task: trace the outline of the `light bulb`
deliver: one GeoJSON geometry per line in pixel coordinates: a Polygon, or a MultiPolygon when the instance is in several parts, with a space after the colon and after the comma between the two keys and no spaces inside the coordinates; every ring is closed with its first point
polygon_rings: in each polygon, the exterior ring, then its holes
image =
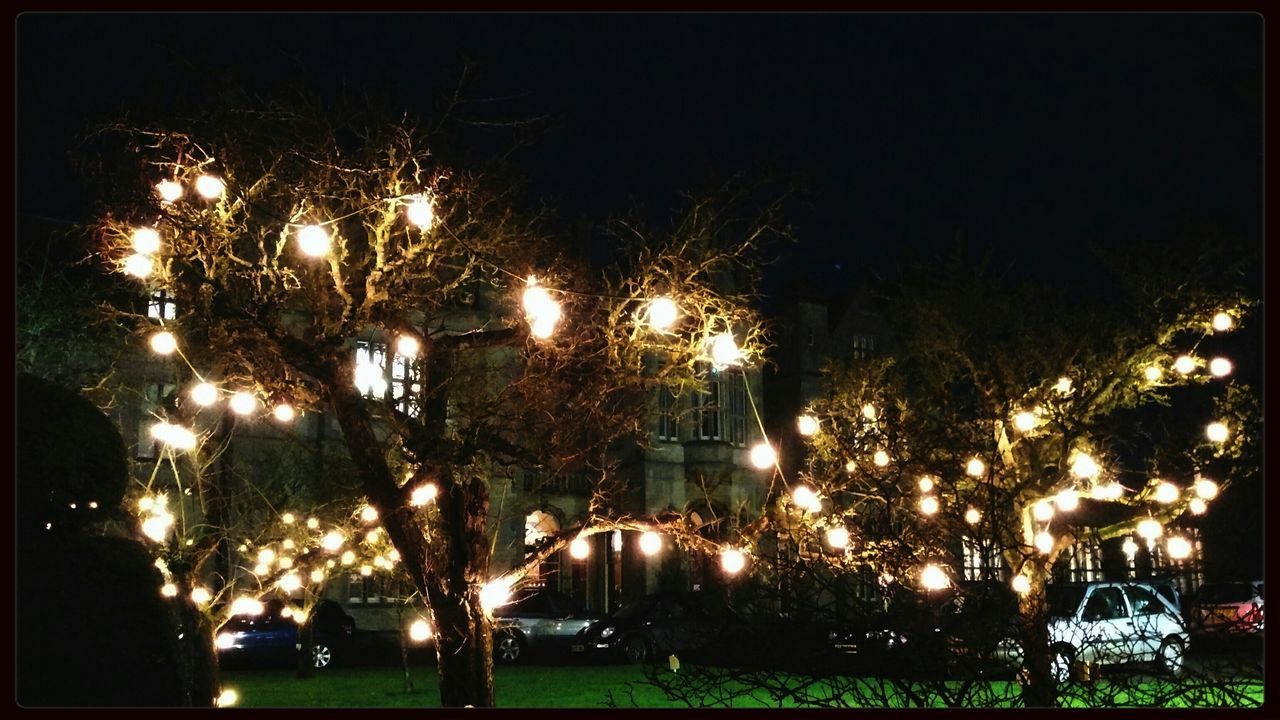
{"type": "Polygon", "coordinates": [[[512,595],[512,578],[498,578],[487,583],[480,589],[480,598],[483,609],[488,612],[509,602],[512,595]]]}
{"type": "Polygon", "coordinates": [[[159,234],[155,229],[148,227],[139,227],[134,230],[131,237],[132,246],[135,252],[142,255],[149,255],[158,251],[161,246],[161,239],[159,234]]]}
{"type": "MultiPolygon", "coordinates": [[[[225,688],[220,694],[216,700],[217,707],[228,707],[233,706],[237,703],[239,698],[238,693],[235,689],[229,688],[225,688]]],[[[231,642],[234,644],[234,637],[231,642]]]]}
{"type": "Polygon", "coordinates": [[[834,527],[826,530],[826,538],[827,542],[831,547],[839,549],[845,548],[849,545],[850,537],[849,531],[844,527],[834,527]]]}
{"type": "Polygon", "coordinates": [[[1144,370],[1144,374],[1147,380],[1151,382],[1156,382],[1160,380],[1163,374],[1161,368],[1155,365],[1149,365],[1144,370]]]}
{"type": "Polygon", "coordinates": [[[878,413],[876,407],[871,404],[864,404],[861,409],[861,413],[867,420],[874,421],[878,418],[878,413]]]}
{"type": "Polygon", "coordinates": [[[1055,504],[1059,510],[1066,512],[1070,512],[1076,509],[1079,504],[1079,492],[1071,488],[1060,491],[1055,498],[1055,504]]]}
{"type": "Polygon", "coordinates": [[[145,255],[135,254],[126,258],[123,264],[123,271],[127,274],[142,279],[149,277],[154,270],[154,263],[151,258],[145,255]]]}
{"type": "Polygon", "coordinates": [[[204,587],[196,587],[191,590],[190,597],[193,603],[199,606],[202,606],[210,602],[212,598],[210,591],[204,587]]]}
{"type": "Polygon", "coordinates": [[[928,564],[922,570],[920,574],[920,581],[922,586],[927,590],[939,590],[944,589],[950,586],[950,580],[944,570],[934,564],[928,564]]]}
{"type": "Polygon", "coordinates": [[[1206,436],[1210,441],[1218,443],[1226,441],[1229,435],[1228,427],[1223,422],[1215,422],[1210,424],[1206,428],[1206,436]]]}
{"type": "Polygon", "coordinates": [[[887,452],[881,450],[877,450],[873,457],[874,464],[879,467],[886,467],[890,462],[890,457],[887,452]]]}
{"type": "Polygon", "coordinates": [[[378,519],[378,512],[374,507],[367,505],[362,508],[360,515],[361,520],[366,523],[372,523],[378,519]]]}
{"type": "Polygon", "coordinates": [[[322,538],[321,544],[324,550],[331,552],[335,552],[341,548],[345,542],[344,536],[339,532],[335,530],[328,533],[322,538]]]}
{"type": "Polygon", "coordinates": [[[196,192],[205,199],[213,200],[222,197],[225,191],[225,184],[220,178],[205,174],[196,179],[195,186],[196,192]]]}
{"type": "Polygon", "coordinates": [[[246,391],[241,391],[234,394],[229,402],[229,406],[232,411],[238,415],[244,416],[252,414],[256,409],[257,405],[257,401],[253,394],[246,391]]]}
{"type": "Polygon", "coordinates": [[[1060,394],[1065,395],[1072,393],[1072,381],[1069,377],[1063,376],[1058,379],[1053,388],[1060,394]]]}
{"type": "Polygon", "coordinates": [[[1180,493],[1178,487],[1172,483],[1164,481],[1157,485],[1154,495],[1156,501],[1163,504],[1170,504],[1178,500],[1180,493]]]}
{"type": "Polygon", "coordinates": [[[846,462],[845,469],[847,473],[852,473],[856,472],[857,468],[857,464],[854,460],[850,460],[846,462]]]}
{"type": "Polygon", "coordinates": [[[318,225],[308,225],[298,230],[297,237],[300,250],[306,255],[312,257],[322,257],[330,253],[331,241],[329,235],[325,229],[318,225]]]}
{"type": "Polygon", "coordinates": [[[401,335],[397,341],[397,353],[406,358],[415,358],[420,350],[420,343],[415,337],[407,335],[401,335]]]}
{"type": "Polygon", "coordinates": [[[435,498],[438,493],[437,487],[431,483],[426,483],[415,488],[412,492],[410,498],[410,504],[414,506],[420,506],[429,502],[435,498]]]}
{"type": "Polygon", "coordinates": [[[720,367],[725,367],[738,364],[742,361],[741,352],[732,333],[725,333],[712,338],[710,354],[713,364],[720,367]]]}
{"type": "Polygon", "coordinates": [[[1182,560],[1187,558],[1191,555],[1192,549],[1191,543],[1185,537],[1176,536],[1168,539],[1166,545],[1167,550],[1170,557],[1175,560],[1182,560]]]}
{"type": "Polygon", "coordinates": [[[1194,489],[1197,496],[1206,500],[1214,499],[1218,493],[1218,484],[1212,480],[1204,478],[1198,478],[1194,484],[1194,489]]]}
{"type": "Polygon", "coordinates": [[[319,526],[319,519],[312,517],[307,519],[306,526],[310,529],[317,529],[319,526]]]}
{"type": "Polygon", "coordinates": [[[233,601],[230,608],[230,615],[238,615],[255,616],[260,615],[264,612],[265,608],[262,602],[247,596],[242,596],[233,601]]]}
{"type": "Polygon", "coordinates": [[[804,414],[797,417],[797,424],[798,432],[803,436],[810,437],[816,434],[819,430],[819,422],[817,418],[812,415],[804,414]]]}
{"type": "Polygon", "coordinates": [[[162,596],[167,597],[176,597],[178,593],[178,589],[176,585],[172,583],[167,583],[162,586],[161,591],[162,596]]]}
{"type": "Polygon", "coordinates": [[[1043,554],[1047,554],[1051,552],[1055,543],[1054,537],[1045,530],[1036,534],[1034,538],[1034,543],[1037,550],[1043,554]]]}
{"type": "Polygon", "coordinates": [[[1014,425],[1017,430],[1024,433],[1031,431],[1036,427],[1037,421],[1036,416],[1031,411],[1021,411],[1014,416],[1014,425]]]}
{"type": "Polygon", "coordinates": [[[1224,377],[1228,375],[1232,372],[1233,366],[1229,359],[1218,357],[1210,361],[1209,367],[1211,374],[1216,377],[1224,377]]]}
{"type": "Polygon", "coordinates": [[[522,295],[522,304],[527,316],[533,318],[559,313],[558,305],[546,288],[538,284],[536,280],[530,279],[522,295]]]}
{"type": "Polygon", "coordinates": [[[1174,369],[1179,373],[1185,375],[1194,371],[1196,366],[1195,360],[1190,355],[1182,355],[1177,358],[1174,363],[1174,369]]]}
{"type": "Polygon", "coordinates": [[[647,309],[647,320],[651,328],[658,331],[665,331],[670,329],[675,323],[678,317],[678,308],[674,301],[666,297],[659,297],[649,302],[647,309]]]}
{"type": "Polygon", "coordinates": [[[579,537],[570,542],[569,548],[570,556],[576,560],[585,560],[590,554],[590,544],[585,538],[579,537]]]}
{"type": "Polygon", "coordinates": [[[728,574],[733,575],[741,571],[745,566],[746,559],[744,553],[737,549],[733,548],[729,548],[722,551],[720,559],[722,569],[728,574]]]}
{"type": "Polygon", "coordinates": [[[966,465],[966,473],[973,477],[980,477],[986,472],[986,467],[982,460],[976,457],[969,459],[966,465]]]}
{"type": "Polygon", "coordinates": [[[1163,534],[1163,527],[1157,520],[1150,519],[1145,519],[1138,523],[1136,530],[1139,536],[1148,540],[1152,540],[1163,534]]]}
{"type": "Polygon", "coordinates": [[[361,576],[367,577],[371,576],[373,571],[373,567],[368,564],[364,564],[359,568],[359,572],[361,576]]]}
{"type": "Polygon", "coordinates": [[[1019,594],[1027,594],[1031,588],[1029,579],[1026,575],[1018,574],[1012,579],[1011,584],[1013,590],[1019,594]]]}
{"type": "Polygon", "coordinates": [[[1225,312],[1219,312],[1214,317],[1212,321],[1212,325],[1215,331],[1222,332],[1229,331],[1233,326],[1234,322],[1232,316],[1225,312]]]}
{"type": "Polygon", "coordinates": [[[206,382],[202,382],[193,387],[190,393],[191,399],[198,405],[205,407],[212,405],[217,402],[219,395],[217,387],[210,383],[206,382]]]}
{"type": "Polygon", "coordinates": [[[320,569],[314,569],[310,574],[310,579],[313,584],[318,584],[324,581],[325,577],[324,571],[320,569]]]}
{"type": "Polygon", "coordinates": [[[919,490],[924,493],[931,492],[935,486],[935,482],[931,476],[926,475],[919,478],[918,483],[919,490]]]}
{"type": "Polygon", "coordinates": [[[1071,472],[1075,477],[1083,479],[1092,479],[1097,477],[1100,473],[1100,468],[1094,459],[1090,456],[1084,453],[1078,453],[1074,459],[1070,468],[1071,472]]]}
{"type": "Polygon", "coordinates": [[[301,578],[297,574],[291,573],[280,578],[278,582],[280,589],[286,593],[292,593],[301,588],[302,584],[301,578]]]}
{"type": "Polygon", "coordinates": [[[792,499],[795,505],[809,512],[817,512],[821,510],[821,502],[816,493],[807,486],[802,485],[797,487],[793,490],[792,499]]]}
{"type": "Polygon", "coordinates": [[[271,548],[263,548],[257,555],[257,559],[259,563],[268,564],[268,565],[274,562],[276,558],[276,554],[271,548]]]}
{"type": "Polygon", "coordinates": [[[295,417],[295,411],[289,404],[279,404],[273,410],[273,415],[276,420],[283,423],[291,422],[295,417]]]}
{"type": "Polygon", "coordinates": [[[1198,497],[1190,500],[1188,504],[1188,509],[1195,515],[1200,515],[1207,511],[1207,502],[1203,499],[1198,497]]]}
{"type": "Polygon", "coordinates": [[[157,192],[163,201],[169,203],[175,202],[183,196],[183,188],[181,184],[168,180],[158,182],[155,187],[157,192]]]}
{"type": "Polygon", "coordinates": [[[981,512],[975,508],[967,508],[965,515],[965,520],[970,524],[975,524],[979,523],[981,519],[981,512]]]}
{"type": "Polygon", "coordinates": [[[159,331],[150,337],[149,344],[152,350],[159,355],[166,356],[173,353],[177,348],[176,338],[169,331],[159,331]]]}
{"type": "Polygon", "coordinates": [[[356,557],[354,551],[348,550],[343,553],[340,559],[342,565],[346,566],[354,563],[356,557]]]}
{"type": "Polygon", "coordinates": [[[426,196],[421,196],[406,204],[406,216],[409,223],[426,231],[431,229],[434,223],[435,216],[432,202],[426,196]]]}
{"type": "Polygon", "coordinates": [[[661,535],[651,531],[646,531],[641,536],[639,542],[640,548],[643,553],[648,556],[652,556],[656,554],[661,550],[662,544],[661,535]]]}
{"type": "Polygon", "coordinates": [[[1032,514],[1035,520],[1042,522],[1047,522],[1054,516],[1054,508],[1052,504],[1045,500],[1038,500],[1032,507],[1032,514]]]}
{"type": "Polygon", "coordinates": [[[1130,537],[1125,539],[1122,548],[1123,551],[1131,560],[1139,549],[1137,543],[1130,537]]]}
{"type": "Polygon", "coordinates": [[[424,619],[418,619],[410,625],[409,633],[410,639],[414,642],[423,642],[429,639],[432,635],[432,631],[430,626],[424,619]]]}
{"type": "Polygon", "coordinates": [[[768,443],[762,442],[754,445],[750,452],[750,461],[755,468],[760,469],[767,469],[775,466],[777,459],[776,451],[768,443]]]}
{"type": "Polygon", "coordinates": [[[936,497],[930,496],[926,496],[919,501],[920,511],[926,515],[933,515],[937,513],[939,509],[939,503],[936,497]]]}

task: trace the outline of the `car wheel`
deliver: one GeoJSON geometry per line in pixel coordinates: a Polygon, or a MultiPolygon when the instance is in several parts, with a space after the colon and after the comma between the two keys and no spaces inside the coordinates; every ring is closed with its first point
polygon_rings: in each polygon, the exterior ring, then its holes
{"type": "Polygon", "coordinates": [[[1050,670],[1052,676],[1057,683],[1064,683],[1072,680],[1072,670],[1075,660],[1075,653],[1073,649],[1068,646],[1063,645],[1052,648],[1053,656],[1051,661],[1050,670]]]}
{"type": "Polygon", "coordinates": [[[325,643],[315,643],[312,648],[312,658],[313,666],[318,669],[322,669],[331,665],[333,660],[333,654],[331,646],[325,643]]]}
{"type": "Polygon", "coordinates": [[[628,662],[635,664],[641,664],[647,661],[649,656],[648,642],[641,636],[637,635],[633,635],[626,640],[623,647],[624,654],[628,662]]]}
{"type": "Polygon", "coordinates": [[[503,632],[498,635],[494,648],[494,659],[505,664],[513,664],[520,660],[524,653],[524,644],[519,635],[513,632],[503,632]]]}
{"type": "Polygon", "coordinates": [[[1163,641],[1158,651],[1158,662],[1163,671],[1176,678],[1182,675],[1184,668],[1184,660],[1185,650],[1182,642],[1176,638],[1170,637],[1163,641]]]}

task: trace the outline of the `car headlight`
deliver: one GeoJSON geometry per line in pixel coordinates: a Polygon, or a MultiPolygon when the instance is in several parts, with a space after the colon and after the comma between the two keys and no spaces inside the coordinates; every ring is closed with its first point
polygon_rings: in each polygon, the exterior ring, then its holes
{"type": "Polygon", "coordinates": [[[616,630],[614,627],[610,626],[605,628],[601,631],[600,636],[602,639],[606,639],[614,635],[616,630]]]}
{"type": "Polygon", "coordinates": [[[216,645],[218,648],[225,649],[233,647],[235,643],[235,635],[225,632],[219,634],[216,638],[216,645]]]}

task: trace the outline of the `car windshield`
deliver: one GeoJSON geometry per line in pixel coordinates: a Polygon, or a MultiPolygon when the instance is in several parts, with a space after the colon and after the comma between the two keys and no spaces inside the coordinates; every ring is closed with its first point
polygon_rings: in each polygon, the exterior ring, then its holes
{"type": "Polygon", "coordinates": [[[1077,586],[1049,586],[1046,591],[1050,617],[1073,617],[1084,596],[1085,588],[1077,586]]]}
{"type": "Polygon", "coordinates": [[[1240,583],[1236,584],[1205,585],[1201,588],[1199,598],[1202,603],[1236,603],[1247,602],[1253,598],[1253,592],[1249,584],[1240,583]]]}
{"type": "Polygon", "coordinates": [[[625,605],[614,614],[613,618],[617,620],[628,620],[642,615],[648,612],[655,602],[654,598],[645,598],[645,599],[625,605]]]}

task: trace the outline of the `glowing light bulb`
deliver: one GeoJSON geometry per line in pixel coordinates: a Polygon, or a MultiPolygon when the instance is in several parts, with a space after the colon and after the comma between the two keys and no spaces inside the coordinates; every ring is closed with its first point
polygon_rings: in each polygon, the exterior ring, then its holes
{"type": "Polygon", "coordinates": [[[1131,560],[1138,550],[1138,544],[1130,537],[1125,539],[1122,548],[1123,551],[1131,560]]]}
{"type": "Polygon", "coordinates": [[[329,235],[325,229],[318,225],[308,225],[301,228],[297,234],[297,238],[300,250],[306,255],[312,257],[322,257],[330,253],[331,243],[329,235]]]}
{"type": "Polygon", "coordinates": [[[310,529],[317,529],[319,526],[319,520],[313,517],[306,520],[306,526],[310,529]]]}
{"type": "Polygon", "coordinates": [[[281,590],[286,593],[292,593],[301,588],[302,584],[301,578],[297,574],[291,573],[280,578],[278,585],[281,590]]]}
{"type": "Polygon", "coordinates": [[[1212,324],[1215,331],[1222,332],[1228,331],[1233,327],[1234,321],[1231,315],[1225,312],[1219,312],[1213,317],[1212,324]]]}
{"type": "Polygon", "coordinates": [[[861,409],[862,416],[868,420],[874,422],[878,416],[878,412],[875,406],[871,404],[864,404],[861,409]]]}
{"type": "Polygon", "coordinates": [[[166,538],[173,523],[172,516],[152,516],[145,520],[141,525],[141,529],[144,535],[155,542],[163,542],[166,538]]]}
{"type": "Polygon", "coordinates": [[[641,551],[648,556],[652,556],[656,554],[661,550],[662,544],[661,536],[657,533],[650,531],[646,531],[640,536],[639,544],[641,551]]]}
{"type": "Polygon", "coordinates": [[[1209,424],[1206,428],[1206,436],[1210,441],[1218,443],[1224,442],[1228,439],[1229,433],[1227,426],[1221,422],[1216,422],[1209,424]]]}
{"type": "Polygon", "coordinates": [[[253,598],[246,596],[242,596],[234,600],[230,608],[230,615],[237,615],[256,616],[262,614],[265,609],[263,603],[253,598]]]}
{"type": "Polygon", "coordinates": [[[1184,375],[1189,374],[1195,370],[1196,366],[1195,360],[1190,355],[1182,355],[1177,358],[1174,363],[1174,369],[1179,373],[1184,375]]]}
{"type": "Polygon", "coordinates": [[[424,619],[419,619],[412,623],[409,629],[409,636],[412,642],[424,642],[432,637],[432,630],[429,624],[424,619]]]}
{"type": "Polygon", "coordinates": [[[1035,520],[1042,522],[1050,521],[1054,514],[1054,509],[1052,504],[1045,500],[1040,500],[1033,504],[1032,509],[1032,514],[1035,520]]]}
{"type": "Polygon", "coordinates": [[[745,566],[746,559],[744,553],[737,549],[733,548],[729,548],[721,551],[720,561],[722,569],[728,574],[733,575],[741,571],[745,566]]]}
{"type": "Polygon", "coordinates": [[[293,559],[288,556],[280,556],[277,563],[281,569],[290,569],[293,565],[293,559]]]}
{"type": "Polygon", "coordinates": [[[210,406],[217,402],[219,395],[217,387],[210,383],[206,382],[202,382],[193,387],[190,392],[191,399],[198,405],[205,407],[210,406]]]}
{"type": "Polygon", "coordinates": [[[272,413],[274,417],[278,422],[285,423],[291,422],[295,418],[296,414],[294,408],[287,404],[282,403],[274,408],[272,413]]]}
{"type": "Polygon", "coordinates": [[[531,334],[538,339],[547,339],[553,334],[556,325],[560,319],[562,310],[559,303],[553,299],[547,289],[538,284],[535,278],[530,277],[527,286],[522,295],[522,303],[531,326],[531,334]]]}
{"type": "Polygon", "coordinates": [[[362,508],[360,515],[361,520],[366,523],[372,523],[378,519],[378,512],[374,507],[367,505],[362,508]]]}
{"type": "Polygon", "coordinates": [[[1154,495],[1156,501],[1163,504],[1170,504],[1178,500],[1180,493],[1178,487],[1172,483],[1164,481],[1157,485],[1154,495]]]}
{"type": "Polygon", "coordinates": [[[1214,499],[1218,493],[1218,484],[1212,480],[1204,478],[1198,478],[1194,484],[1194,490],[1196,495],[1200,498],[1207,500],[1214,499]]]}
{"type": "Polygon", "coordinates": [[[819,420],[813,415],[804,414],[797,417],[797,424],[798,432],[803,436],[810,437],[816,434],[819,430],[819,420]]]}
{"type": "Polygon", "coordinates": [[[846,473],[854,473],[857,469],[857,463],[853,460],[848,460],[845,466],[846,473]]]}
{"type": "Polygon", "coordinates": [[[712,338],[710,353],[713,364],[719,367],[724,367],[739,364],[742,359],[741,351],[731,333],[725,333],[712,338]]]}
{"type": "Polygon", "coordinates": [[[966,473],[973,477],[980,477],[986,473],[986,466],[981,459],[974,457],[969,460],[966,465],[966,473]]]}
{"type": "Polygon", "coordinates": [[[754,445],[750,452],[750,461],[755,468],[760,469],[767,469],[775,466],[777,459],[776,451],[767,443],[762,442],[754,445]]]}
{"type": "Polygon", "coordinates": [[[1159,366],[1151,365],[1144,368],[1144,374],[1146,379],[1151,382],[1157,382],[1162,378],[1163,372],[1159,366]]]}
{"type": "Polygon", "coordinates": [[[919,490],[923,493],[931,492],[935,486],[935,481],[931,476],[926,475],[919,477],[918,484],[919,490]]]}
{"type": "Polygon", "coordinates": [[[819,512],[821,509],[821,501],[817,495],[813,490],[806,486],[800,485],[793,490],[792,499],[795,505],[809,512],[819,512]]]}
{"type": "Polygon", "coordinates": [[[1228,375],[1232,372],[1233,366],[1229,359],[1218,357],[1210,361],[1209,368],[1211,374],[1216,377],[1224,377],[1228,375]]]}
{"type": "Polygon", "coordinates": [[[1189,501],[1188,508],[1194,515],[1200,515],[1207,511],[1207,504],[1204,499],[1197,497],[1189,501]]]}
{"type": "Polygon", "coordinates": [[[1070,512],[1078,508],[1080,495],[1078,491],[1069,488],[1061,491],[1057,494],[1054,501],[1057,509],[1066,512],[1070,512]]]}
{"type": "Polygon", "coordinates": [[[365,536],[365,542],[369,544],[373,544],[377,542],[380,536],[380,531],[379,527],[369,531],[365,536]]]}
{"type": "Polygon", "coordinates": [[[388,558],[391,563],[398,562],[401,558],[400,552],[393,547],[388,553],[388,558]]]}
{"type": "Polygon", "coordinates": [[[1100,468],[1091,456],[1083,453],[1078,453],[1074,459],[1070,469],[1072,474],[1077,477],[1083,479],[1092,479],[1097,477],[1100,473],[1100,468]]]}
{"type": "Polygon", "coordinates": [[[509,578],[498,578],[483,585],[480,591],[480,601],[485,612],[490,613],[494,609],[510,602],[512,595],[512,586],[513,580],[509,578]]]}
{"type": "Polygon", "coordinates": [[[276,560],[276,554],[271,548],[263,548],[257,555],[257,559],[259,563],[270,564],[276,560]]]}
{"type": "Polygon", "coordinates": [[[422,506],[436,498],[438,494],[438,488],[433,483],[426,483],[415,488],[412,492],[410,498],[410,504],[414,506],[422,506]]]}
{"type": "Polygon", "coordinates": [[[1169,557],[1175,560],[1182,560],[1188,558],[1192,552],[1192,545],[1185,537],[1176,536],[1168,539],[1166,543],[1166,547],[1169,557]]]}
{"type": "Polygon", "coordinates": [[[159,331],[150,337],[149,344],[152,350],[159,355],[166,356],[173,353],[177,348],[176,338],[169,331],[159,331]]]}
{"type": "Polygon", "coordinates": [[[340,559],[341,560],[341,564],[345,566],[353,564],[355,560],[355,552],[348,550],[343,553],[340,559]]]}
{"type": "Polygon", "coordinates": [[[344,536],[339,532],[335,530],[328,533],[322,538],[321,544],[323,549],[329,552],[335,552],[341,548],[345,542],[344,536]]]}
{"type": "Polygon", "coordinates": [[[431,229],[435,219],[433,203],[425,196],[420,196],[406,204],[406,217],[409,223],[426,231],[431,229]]]}
{"type": "Polygon", "coordinates": [[[212,594],[207,588],[198,586],[192,589],[190,596],[193,603],[199,606],[202,606],[208,603],[212,600],[212,594]]]}
{"type": "Polygon", "coordinates": [[[576,560],[585,560],[590,554],[590,544],[585,538],[579,537],[570,542],[569,548],[570,556],[576,560]]]}
{"type": "Polygon", "coordinates": [[[292,539],[286,538],[282,543],[282,548],[288,550],[292,550],[296,548],[296,544],[292,539]]]}
{"type": "Polygon", "coordinates": [[[147,256],[139,254],[134,254],[125,259],[123,266],[123,271],[127,274],[142,279],[149,277],[154,270],[154,264],[151,258],[147,256]]]}
{"type": "Polygon", "coordinates": [[[178,589],[176,585],[172,583],[167,583],[162,586],[161,591],[162,596],[167,597],[176,597],[178,593],[178,589]]]}
{"type": "Polygon", "coordinates": [[[1029,411],[1021,411],[1014,416],[1014,425],[1017,430],[1024,433],[1031,431],[1036,427],[1037,421],[1035,414],[1029,411]]]}
{"type": "Polygon", "coordinates": [[[1048,531],[1043,531],[1036,534],[1034,538],[1034,543],[1037,550],[1043,554],[1047,554],[1051,552],[1055,543],[1054,537],[1048,531]]]}
{"type": "Polygon", "coordinates": [[[397,353],[406,358],[415,358],[418,354],[420,350],[420,343],[415,337],[407,335],[401,335],[397,341],[397,353]]]}
{"type": "MultiPolygon", "coordinates": [[[[230,688],[225,688],[220,694],[216,700],[217,707],[228,707],[233,706],[238,703],[239,697],[238,692],[234,689],[230,688]]],[[[234,644],[234,637],[231,642],[234,644]]]]}
{"type": "Polygon", "coordinates": [[[1073,385],[1072,381],[1069,377],[1063,376],[1058,379],[1054,386],[1054,390],[1063,395],[1069,395],[1072,391],[1073,385]]]}
{"type": "Polygon", "coordinates": [[[1030,592],[1031,587],[1029,578],[1026,575],[1018,574],[1011,580],[1011,586],[1014,591],[1019,594],[1026,594],[1030,592]]]}
{"type": "Polygon", "coordinates": [[[313,584],[319,584],[325,580],[325,574],[323,570],[319,569],[314,569],[310,574],[310,579],[313,584]]]}
{"type": "Polygon", "coordinates": [[[1137,534],[1144,539],[1151,540],[1155,539],[1163,534],[1163,527],[1158,521],[1148,518],[1139,522],[1136,528],[1137,534]]]}
{"type": "Polygon", "coordinates": [[[222,197],[225,191],[225,183],[219,178],[208,174],[204,174],[197,178],[195,185],[196,192],[205,199],[214,200],[222,197]]]}
{"type": "Polygon", "coordinates": [[[844,527],[833,527],[826,530],[826,539],[828,544],[833,548],[842,549],[848,547],[850,540],[850,532],[844,527]]]}
{"type": "Polygon", "coordinates": [[[257,405],[257,401],[253,394],[246,391],[241,391],[234,394],[229,401],[229,407],[235,413],[242,416],[252,414],[256,409],[257,405]]]}
{"type": "Polygon", "coordinates": [[[676,303],[668,297],[659,297],[649,302],[647,308],[647,320],[650,327],[658,331],[666,331],[673,327],[678,317],[679,312],[676,303]]]}
{"type": "Polygon", "coordinates": [[[181,184],[169,180],[165,180],[156,184],[155,189],[163,201],[169,203],[175,202],[183,196],[183,188],[181,184]]]}
{"type": "Polygon", "coordinates": [[[890,462],[890,457],[886,451],[878,450],[873,456],[873,463],[879,467],[886,467],[890,462]]]}
{"type": "Polygon", "coordinates": [[[970,508],[966,509],[965,520],[970,524],[976,524],[980,522],[981,518],[981,512],[975,508],[970,508]]]}
{"type": "Polygon", "coordinates": [[[934,496],[926,496],[919,501],[920,511],[926,515],[933,515],[937,513],[939,509],[939,502],[934,496]]]}
{"type": "Polygon", "coordinates": [[[935,564],[928,564],[922,570],[920,574],[920,581],[922,586],[927,590],[939,590],[944,589],[950,586],[950,580],[945,571],[935,564]]]}
{"type": "Polygon", "coordinates": [[[131,243],[135,252],[141,255],[149,255],[158,252],[161,246],[161,238],[158,232],[154,228],[146,227],[139,227],[134,230],[131,236],[131,243]]]}
{"type": "Polygon", "coordinates": [[[373,570],[372,566],[368,564],[364,564],[359,568],[359,572],[361,576],[367,577],[371,576],[373,570]]]}

